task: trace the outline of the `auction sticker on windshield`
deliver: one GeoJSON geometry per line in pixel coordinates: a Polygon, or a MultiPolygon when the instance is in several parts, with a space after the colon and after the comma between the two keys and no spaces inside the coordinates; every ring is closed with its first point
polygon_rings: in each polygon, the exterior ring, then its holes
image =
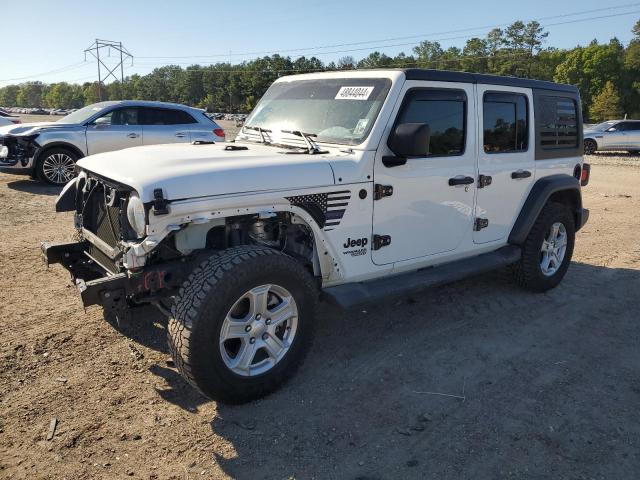
{"type": "Polygon", "coordinates": [[[342,86],[335,97],[335,99],[350,100],[367,100],[374,89],[374,86],[342,86]]]}

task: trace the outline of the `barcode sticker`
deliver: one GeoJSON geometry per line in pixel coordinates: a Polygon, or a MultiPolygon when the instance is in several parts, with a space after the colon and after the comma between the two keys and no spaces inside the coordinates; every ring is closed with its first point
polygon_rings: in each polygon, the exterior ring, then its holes
{"type": "Polygon", "coordinates": [[[335,99],[340,100],[367,100],[374,89],[374,86],[342,86],[335,97],[335,99]]]}

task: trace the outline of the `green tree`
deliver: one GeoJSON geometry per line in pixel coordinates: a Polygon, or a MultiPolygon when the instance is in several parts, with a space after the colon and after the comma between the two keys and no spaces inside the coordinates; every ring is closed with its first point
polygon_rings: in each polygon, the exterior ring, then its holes
{"type": "Polygon", "coordinates": [[[619,118],[621,115],[620,97],[614,85],[611,81],[608,81],[601,92],[594,97],[590,110],[590,118],[597,122],[619,118]]]}
{"type": "Polygon", "coordinates": [[[9,85],[4,87],[0,88],[0,105],[8,107],[18,106],[17,98],[20,88],[18,85],[9,85]]]}
{"type": "Polygon", "coordinates": [[[43,96],[46,92],[47,86],[41,82],[35,81],[21,84],[16,99],[17,106],[24,107],[39,107],[44,106],[43,96]]]}

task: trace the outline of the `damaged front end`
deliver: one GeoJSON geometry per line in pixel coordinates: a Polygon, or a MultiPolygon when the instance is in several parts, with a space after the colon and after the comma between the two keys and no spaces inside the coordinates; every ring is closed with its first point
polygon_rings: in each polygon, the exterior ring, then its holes
{"type": "Polygon", "coordinates": [[[27,171],[33,170],[33,161],[37,154],[40,147],[36,140],[39,134],[21,135],[14,135],[8,134],[6,135],[0,135],[0,168],[12,168],[12,173],[16,173],[14,169],[21,169],[27,171]]]}
{"type": "Polygon", "coordinates": [[[80,293],[84,306],[100,304],[108,311],[113,311],[117,318],[124,318],[130,307],[138,304],[151,303],[158,305],[161,299],[175,295],[181,283],[193,265],[182,256],[152,254],[143,267],[133,267],[127,262],[132,245],[140,242],[139,234],[132,228],[127,217],[128,202],[135,192],[129,187],[81,173],[79,177],[65,186],[56,203],[56,211],[74,211],[79,242],[59,244],[42,243],[43,259],[47,265],[59,264],[68,270],[80,293]]]}

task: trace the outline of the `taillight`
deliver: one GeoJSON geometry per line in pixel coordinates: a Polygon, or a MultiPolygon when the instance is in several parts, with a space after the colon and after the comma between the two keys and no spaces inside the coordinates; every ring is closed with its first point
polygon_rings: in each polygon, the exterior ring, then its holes
{"type": "Polygon", "coordinates": [[[582,170],[580,178],[580,182],[581,186],[585,186],[588,184],[590,177],[590,164],[583,164],[582,170]]]}
{"type": "Polygon", "coordinates": [[[216,136],[221,137],[225,137],[225,133],[223,129],[219,128],[217,128],[213,130],[213,132],[216,136]]]}

